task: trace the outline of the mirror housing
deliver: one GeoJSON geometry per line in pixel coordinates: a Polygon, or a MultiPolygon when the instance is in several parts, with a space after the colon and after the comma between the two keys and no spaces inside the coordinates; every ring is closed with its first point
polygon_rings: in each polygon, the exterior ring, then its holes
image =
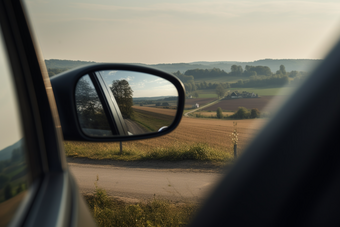
{"type": "MultiPolygon", "coordinates": [[[[152,138],[158,136],[164,135],[174,130],[178,125],[181,119],[184,108],[185,96],[185,91],[182,82],[174,76],[165,72],[151,68],[137,65],[125,64],[98,63],[77,68],[57,75],[51,78],[51,82],[58,109],[63,135],[65,140],[102,142],[134,140],[152,138]],[[112,104],[101,87],[103,86],[103,82],[95,79],[95,74],[100,71],[127,71],[135,73],[147,74],[161,78],[162,78],[172,84],[177,91],[178,95],[177,107],[177,111],[170,126],[166,125],[159,130],[144,134],[135,135],[125,132],[118,135],[108,136],[109,135],[101,136],[99,135],[93,136],[81,127],[79,116],[79,110],[77,110],[77,101],[75,95],[77,84],[84,75],[90,75],[92,79],[93,85],[97,92],[102,105],[105,110],[112,109],[112,104]]],[[[107,118],[109,126],[113,129],[117,116],[113,113],[106,112],[107,118]]]]}

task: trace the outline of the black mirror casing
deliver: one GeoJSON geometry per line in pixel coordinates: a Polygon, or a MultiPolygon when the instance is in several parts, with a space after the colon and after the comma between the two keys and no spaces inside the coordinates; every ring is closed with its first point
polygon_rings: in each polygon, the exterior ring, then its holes
{"type": "MultiPolygon", "coordinates": [[[[185,100],[185,92],[183,84],[179,79],[172,75],[162,71],[147,67],[135,65],[125,64],[98,63],[77,68],[51,77],[51,82],[58,109],[63,135],[65,140],[102,142],[135,140],[151,138],[164,135],[174,130],[180,122],[184,108],[185,100]],[[111,137],[92,137],[85,134],[82,130],[80,126],[76,109],[75,93],[76,85],[80,78],[87,74],[90,75],[97,71],[101,71],[103,70],[120,70],[144,73],[156,76],[167,80],[173,84],[176,88],[178,93],[178,97],[177,112],[173,121],[166,129],[159,132],[137,135],[131,135],[111,137]]],[[[104,97],[106,96],[102,92],[98,92],[98,95],[105,110],[110,105],[104,97]]],[[[95,88],[99,91],[100,82],[95,80],[93,80],[95,88]]],[[[112,116],[108,118],[110,125],[114,124],[112,116]]]]}

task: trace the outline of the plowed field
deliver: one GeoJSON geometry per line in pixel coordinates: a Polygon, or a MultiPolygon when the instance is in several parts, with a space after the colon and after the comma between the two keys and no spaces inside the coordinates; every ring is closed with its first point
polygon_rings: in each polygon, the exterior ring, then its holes
{"type": "MultiPolygon", "coordinates": [[[[139,147],[147,148],[158,147],[171,146],[175,143],[184,144],[207,143],[209,146],[223,150],[229,150],[232,146],[230,135],[234,129],[232,120],[205,119],[199,118],[191,118],[183,117],[179,126],[170,134],[157,138],[132,142],[139,147]]],[[[249,119],[245,120],[237,120],[237,128],[239,135],[239,149],[245,149],[246,145],[259,131],[268,120],[266,119],[249,119]]]]}
{"type": "Polygon", "coordinates": [[[138,106],[133,106],[132,108],[142,111],[146,112],[150,112],[160,114],[172,116],[175,116],[177,111],[177,110],[161,108],[150,107],[138,106]]]}
{"type": "MultiPolygon", "coordinates": [[[[218,103],[217,103],[206,108],[203,110],[207,110],[216,111],[218,107],[221,107],[223,111],[224,110],[234,111],[238,109],[238,107],[244,107],[248,109],[256,108],[260,110],[258,111],[263,111],[268,104],[274,99],[272,98],[276,98],[276,101],[279,102],[283,101],[286,97],[286,96],[263,96],[259,98],[249,98],[233,99],[223,100],[218,103]]],[[[276,108],[273,105],[272,108],[276,108]]]]}
{"type": "Polygon", "coordinates": [[[201,106],[205,105],[217,99],[215,98],[194,98],[192,99],[186,99],[185,102],[185,108],[192,108],[192,104],[193,105],[197,103],[201,106]]]}

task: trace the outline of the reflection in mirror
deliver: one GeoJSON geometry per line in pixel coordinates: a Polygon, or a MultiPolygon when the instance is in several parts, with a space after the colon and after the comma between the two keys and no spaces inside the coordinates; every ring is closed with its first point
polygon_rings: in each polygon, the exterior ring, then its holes
{"type": "Polygon", "coordinates": [[[76,108],[80,125],[84,133],[89,136],[99,137],[108,136],[112,136],[112,132],[109,125],[107,118],[94,86],[89,76],[90,75],[85,75],[77,83],[75,92],[76,108]]]}
{"type": "MultiPolygon", "coordinates": [[[[162,127],[171,125],[174,120],[177,111],[178,93],[176,88],[172,83],[165,79],[149,74],[137,72],[119,70],[121,71],[106,70],[104,71],[96,72],[97,79],[104,81],[106,88],[109,92],[111,100],[117,105],[120,112],[117,115],[122,117],[123,127],[126,127],[128,135],[136,135],[154,132],[158,132],[162,127]]],[[[161,131],[165,129],[164,127],[161,131]]]]}

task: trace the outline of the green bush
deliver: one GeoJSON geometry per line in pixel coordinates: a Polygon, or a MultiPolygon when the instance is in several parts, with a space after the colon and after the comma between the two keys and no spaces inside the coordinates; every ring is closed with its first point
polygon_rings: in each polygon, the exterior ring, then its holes
{"type": "Polygon", "coordinates": [[[219,107],[218,106],[216,113],[217,118],[222,119],[223,117],[223,112],[221,108],[219,107]]]}
{"type": "Polygon", "coordinates": [[[253,118],[259,118],[260,116],[260,111],[256,108],[252,108],[254,109],[251,109],[250,117],[253,118]]]}
{"type": "Polygon", "coordinates": [[[241,119],[246,119],[250,118],[250,114],[248,110],[244,107],[239,107],[237,111],[233,116],[232,114],[232,118],[241,119]]]}

